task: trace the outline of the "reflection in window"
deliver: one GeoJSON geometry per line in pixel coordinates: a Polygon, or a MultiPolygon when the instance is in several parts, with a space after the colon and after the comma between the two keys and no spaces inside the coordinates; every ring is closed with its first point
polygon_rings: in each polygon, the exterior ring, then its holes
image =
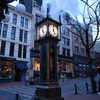
{"type": "Polygon", "coordinates": [[[7,31],[8,25],[4,24],[3,28],[3,32],[2,37],[5,38],[7,37],[7,31]]]}
{"type": "Polygon", "coordinates": [[[10,56],[14,56],[14,43],[11,43],[10,46],[10,56]]]}
{"type": "Polygon", "coordinates": [[[3,41],[1,43],[1,55],[4,55],[5,53],[5,49],[6,43],[7,42],[3,41]]]}
{"type": "Polygon", "coordinates": [[[16,28],[14,27],[12,27],[11,38],[12,40],[16,40],[15,39],[16,28]]]}

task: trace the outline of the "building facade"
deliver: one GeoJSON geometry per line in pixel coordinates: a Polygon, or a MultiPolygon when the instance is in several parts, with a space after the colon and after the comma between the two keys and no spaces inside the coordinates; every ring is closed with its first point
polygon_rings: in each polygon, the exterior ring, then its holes
{"type": "MultiPolygon", "coordinates": [[[[72,44],[73,58],[74,59],[73,62],[73,69],[75,77],[80,77],[84,75],[84,74],[88,76],[89,74],[89,69],[88,60],[85,48],[82,43],[82,40],[80,39],[81,38],[76,35],[76,34],[72,34],[72,44]]],[[[91,56],[93,64],[92,65],[94,69],[96,68],[95,63],[95,55],[94,46],[90,51],[91,56]]],[[[92,30],[91,29],[89,36],[89,42],[91,43],[93,40],[92,30]]],[[[83,40],[86,41],[86,37],[85,33],[82,33],[83,40]]]]}
{"type": "Polygon", "coordinates": [[[26,71],[28,67],[27,64],[29,62],[30,58],[30,48],[31,38],[32,28],[32,24],[31,19],[32,21],[32,16],[31,14],[26,12],[22,14],[18,14],[15,10],[15,7],[14,7],[10,5],[9,6],[9,13],[8,13],[10,17],[10,21],[7,23],[1,22],[0,25],[0,59],[1,75],[0,77],[6,78],[10,78],[9,77],[16,81],[25,81],[26,75],[26,71]]]}

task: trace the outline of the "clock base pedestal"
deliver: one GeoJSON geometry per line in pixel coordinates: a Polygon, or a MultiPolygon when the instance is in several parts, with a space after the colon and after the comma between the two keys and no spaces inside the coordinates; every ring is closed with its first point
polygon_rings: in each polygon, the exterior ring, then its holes
{"type": "Polygon", "coordinates": [[[34,100],[64,100],[63,96],[62,98],[61,95],[61,87],[57,86],[47,87],[49,86],[39,86],[38,88],[37,86],[36,93],[36,97],[35,95],[34,100]]]}

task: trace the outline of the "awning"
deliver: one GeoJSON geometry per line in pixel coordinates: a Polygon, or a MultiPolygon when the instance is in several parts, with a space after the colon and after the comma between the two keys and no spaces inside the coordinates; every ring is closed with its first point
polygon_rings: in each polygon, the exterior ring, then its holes
{"type": "Polygon", "coordinates": [[[20,61],[16,62],[16,69],[19,69],[24,70],[28,69],[27,62],[23,62],[20,61]]]}

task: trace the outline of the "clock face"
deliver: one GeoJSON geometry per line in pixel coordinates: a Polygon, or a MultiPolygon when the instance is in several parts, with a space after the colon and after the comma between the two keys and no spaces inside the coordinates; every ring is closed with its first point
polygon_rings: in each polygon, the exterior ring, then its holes
{"type": "Polygon", "coordinates": [[[52,25],[49,26],[49,31],[52,36],[56,37],[58,35],[57,28],[56,26],[52,25]]]}
{"type": "Polygon", "coordinates": [[[47,27],[48,26],[44,25],[40,27],[40,34],[39,32],[40,37],[44,37],[46,35],[47,31],[47,27]]]}

